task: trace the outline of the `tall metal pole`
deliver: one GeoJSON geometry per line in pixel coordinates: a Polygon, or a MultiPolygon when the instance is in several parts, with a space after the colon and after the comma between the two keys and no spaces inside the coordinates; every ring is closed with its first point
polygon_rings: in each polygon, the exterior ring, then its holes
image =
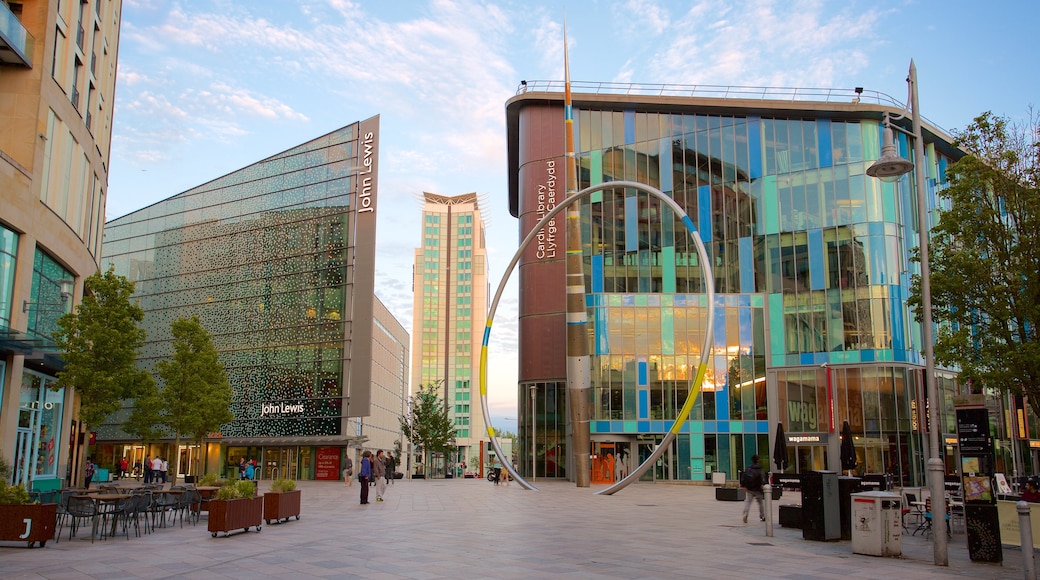
{"type": "Polygon", "coordinates": [[[925,379],[929,405],[929,449],[930,455],[927,466],[932,508],[934,565],[948,566],[946,505],[944,480],[945,468],[939,434],[941,429],[939,408],[941,403],[935,379],[935,373],[930,282],[929,249],[929,231],[924,148],[919,103],[916,65],[911,59],[908,80],[910,88],[914,142],[914,170],[916,181],[920,268],[920,283],[922,298],[922,337],[925,361],[925,379]]]}
{"type": "MultiPolygon", "coordinates": [[[[572,435],[574,478],[577,487],[589,487],[591,475],[590,454],[590,399],[589,354],[586,301],[580,219],[580,207],[576,204],[569,204],[566,211],[566,267],[567,383],[572,435]]],[[[570,197],[578,194],[573,120],[566,32],[566,25],[564,29],[565,69],[565,101],[564,105],[566,138],[566,196],[570,197]]]]}
{"type": "Polygon", "coordinates": [[[531,481],[535,481],[536,471],[536,423],[535,416],[537,387],[534,385],[530,385],[530,413],[529,413],[531,428],[531,464],[532,468],[531,475],[531,481]]]}

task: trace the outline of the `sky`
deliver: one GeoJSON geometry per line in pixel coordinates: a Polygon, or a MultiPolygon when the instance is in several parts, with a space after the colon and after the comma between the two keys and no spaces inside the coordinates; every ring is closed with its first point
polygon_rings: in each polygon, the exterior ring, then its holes
{"type": "MultiPolygon", "coordinates": [[[[1040,94],[1040,66],[1036,57],[1036,23],[1040,21],[1040,1],[1016,0],[982,3],[971,0],[842,0],[612,0],[564,1],[542,0],[281,0],[124,0],[106,219],[119,217],[352,123],[380,114],[381,133],[375,293],[411,334],[413,250],[421,244],[421,193],[452,195],[475,192],[483,197],[492,294],[519,244],[517,221],[508,213],[505,102],[516,93],[521,80],[562,80],[565,19],[572,81],[850,89],[859,86],[906,102],[909,61],[917,62],[921,115],[952,134],[986,111],[1015,120],[1025,119],[1040,94]]],[[[489,349],[489,404],[495,427],[516,432],[517,283],[512,275],[493,323],[489,349]]]]}

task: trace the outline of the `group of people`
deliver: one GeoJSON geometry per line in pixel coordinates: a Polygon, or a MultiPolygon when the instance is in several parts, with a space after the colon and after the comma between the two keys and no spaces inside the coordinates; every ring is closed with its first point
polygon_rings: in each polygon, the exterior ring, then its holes
{"type": "Polygon", "coordinates": [[[153,458],[146,456],[144,462],[144,484],[155,483],[166,483],[169,466],[168,461],[157,455],[153,458]]]}
{"type": "MultiPolygon", "coordinates": [[[[383,497],[386,491],[388,484],[393,482],[395,478],[394,473],[397,462],[390,453],[385,453],[380,449],[374,455],[368,450],[363,451],[358,477],[360,484],[360,504],[365,505],[369,504],[369,485],[376,485],[376,502],[384,502],[383,497]]],[[[347,458],[346,467],[344,471],[346,485],[351,486],[353,465],[351,459],[347,458]]]]}
{"type": "Polygon", "coordinates": [[[239,475],[239,479],[254,480],[256,475],[256,468],[257,464],[255,459],[251,459],[247,460],[245,457],[241,457],[238,465],[239,475]]]}

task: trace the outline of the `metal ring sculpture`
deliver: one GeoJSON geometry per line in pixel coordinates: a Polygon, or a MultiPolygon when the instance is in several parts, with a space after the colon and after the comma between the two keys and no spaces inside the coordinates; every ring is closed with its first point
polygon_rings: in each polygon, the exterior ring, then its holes
{"type": "MultiPolygon", "coordinates": [[[[697,372],[684,405],[664,438],[651,455],[626,477],[596,494],[612,495],[636,480],[655,463],[673,441],[688,417],[701,387],[706,371],[709,352],[712,345],[715,302],[714,282],[706,249],[692,222],[683,209],[673,199],[654,187],[631,181],[611,181],[586,188],[567,198],[543,216],[523,240],[511,261],[499,285],[492,302],[485,327],[480,357],[479,379],[480,395],[483,417],[487,426],[487,432],[498,457],[505,457],[491,422],[487,400],[487,354],[491,328],[498,304],[507,282],[524,251],[548,223],[571,204],[595,192],[607,189],[624,188],[637,189],[661,200],[680,216],[684,225],[695,243],[705,283],[708,309],[704,340],[697,372]]],[[[510,462],[502,461],[503,468],[525,489],[537,491],[535,486],[520,476],[510,462]]]]}

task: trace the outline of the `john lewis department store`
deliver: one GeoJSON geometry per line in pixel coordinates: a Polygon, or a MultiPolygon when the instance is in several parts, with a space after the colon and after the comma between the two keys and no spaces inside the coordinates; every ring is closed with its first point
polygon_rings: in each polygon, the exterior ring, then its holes
{"type": "MultiPolygon", "coordinates": [[[[397,418],[403,413],[408,381],[409,337],[400,324],[374,296],[375,233],[377,209],[378,116],[343,128],[106,224],[102,262],[136,283],[135,294],[145,312],[146,344],[138,360],[147,370],[172,352],[170,324],[178,318],[196,316],[212,335],[231,384],[233,421],[211,435],[203,448],[183,444],[179,451],[183,465],[201,455],[207,471],[224,470],[244,457],[258,460],[263,478],[339,479],[342,460],[369,446],[390,448],[400,436],[397,418]]],[[[119,427],[129,408],[100,429],[95,454],[103,467],[122,455],[136,463],[149,453],[172,457],[170,446],[146,447],[130,439],[119,427]]]]}
{"type": "MultiPolygon", "coordinates": [[[[908,307],[911,277],[919,267],[908,259],[919,239],[913,175],[885,184],[864,174],[880,154],[884,112],[902,113],[902,105],[882,94],[831,91],[829,101],[771,100],[764,94],[732,99],[695,96],[693,87],[593,84],[574,87],[575,133],[580,189],[618,179],[647,183],[674,197],[697,227],[710,255],[716,299],[714,345],[701,395],[675,443],[645,479],[704,480],[717,470],[733,480],[754,454],[771,457],[778,422],[787,430],[790,471],[839,469],[839,431],[844,420],[851,424],[861,473],[892,473],[898,482],[923,482],[926,407],[920,326],[908,307]]],[[[593,482],[611,482],[636,467],[665,435],[685,400],[700,358],[706,308],[703,281],[694,246],[676,214],[645,194],[610,188],[581,201],[582,239],[591,351],[593,482]]],[[[561,218],[550,242],[535,241],[520,261],[519,390],[521,470],[530,475],[533,426],[536,477],[567,477],[568,414],[566,410],[565,271],[561,218]]],[[[528,81],[507,104],[510,209],[524,237],[548,210],[565,198],[563,83],[528,81]]],[[[950,163],[960,155],[945,132],[926,124],[924,164],[928,175],[925,202],[934,209],[950,163]]],[[[962,390],[955,373],[939,369],[937,377],[947,464],[953,470],[956,444],[952,396],[962,390]]],[[[991,400],[999,437],[1008,437],[999,399],[991,400]]],[[[912,140],[897,131],[898,152],[913,161],[912,140]]],[[[997,462],[1011,473],[1006,441],[997,462]]]]}

